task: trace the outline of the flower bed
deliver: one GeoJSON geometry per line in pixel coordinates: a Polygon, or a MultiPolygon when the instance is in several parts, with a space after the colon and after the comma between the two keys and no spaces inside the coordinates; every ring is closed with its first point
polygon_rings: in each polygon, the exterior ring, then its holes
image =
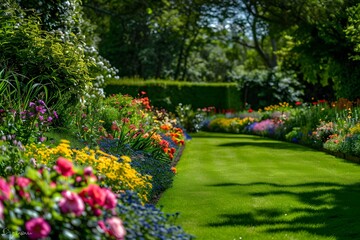
{"type": "Polygon", "coordinates": [[[153,109],[143,92],[137,99],[127,96],[115,95],[105,99],[84,98],[72,107],[58,111],[49,106],[42,100],[31,101],[27,104],[20,104],[20,109],[13,105],[1,105],[0,114],[0,172],[2,193],[0,200],[0,227],[9,229],[9,234],[5,234],[8,239],[20,237],[24,239],[53,239],[55,235],[64,238],[78,238],[85,235],[88,239],[122,239],[125,235],[131,239],[145,237],[160,239],[191,239],[192,237],[184,232],[181,227],[175,225],[176,214],[172,217],[164,215],[161,210],[147,203],[152,202],[165,190],[171,186],[176,170],[173,164],[179,157],[179,153],[185,143],[185,136],[183,130],[177,126],[176,120],[165,111],[153,109]],[[72,142],[56,135],[65,129],[72,142]],[[110,203],[102,198],[108,194],[110,203]],[[6,125],[17,126],[13,128],[6,128],[6,125]]]}
{"type": "Polygon", "coordinates": [[[360,152],[360,130],[359,117],[360,109],[357,103],[352,102],[345,99],[340,99],[336,102],[330,103],[324,100],[320,100],[309,104],[296,102],[293,106],[287,103],[281,103],[277,105],[272,105],[256,112],[252,111],[244,112],[237,114],[241,117],[229,119],[224,117],[216,118],[210,121],[209,126],[206,130],[214,131],[240,133],[244,133],[260,135],[302,144],[318,149],[327,151],[327,152],[355,162],[359,162],[360,152]],[[240,127],[235,127],[239,123],[245,123],[240,127]],[[250,122],[250,118],[255,120],[250,122]]]}

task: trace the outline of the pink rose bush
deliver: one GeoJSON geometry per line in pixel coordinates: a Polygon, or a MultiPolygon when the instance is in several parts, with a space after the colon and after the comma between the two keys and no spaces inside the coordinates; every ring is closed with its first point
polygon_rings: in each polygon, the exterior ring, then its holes
{"type": "Polygon", "coordinates": [[[121,240],[125,238],[126,231],[121,220],[117,209],[118,197],[109,189],[101,187],[97,184],[97,180],[93,172],[92,168],[88,167],[84,169],[74,167],[70,161],[59,156],[53,169],[41,169],[27,168],[23,176],[12,176],[6,179],[0,177],[0,228],[7,229],[9,234],[2,234],[7,239],[115,239],[121,240]]]}

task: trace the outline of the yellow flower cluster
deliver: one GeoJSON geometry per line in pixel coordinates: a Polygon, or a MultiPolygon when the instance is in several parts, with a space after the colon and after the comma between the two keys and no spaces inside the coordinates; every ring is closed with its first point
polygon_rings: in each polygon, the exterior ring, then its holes
{"type": "Polygon", "coordinates": [[[242,131],[248,125],[256,121],[256,119],[249,117],[247,117],[242,119],[238,118],[217,118],[210,122],[209,126],[211,130],[218,131],[233,132],[238,133],[242,131]]]}
{"type": "Polygon", "coordinates": [[[357,123],[357,124],[349,129],[349,130],[352,135],[356,134],[360,134],[360,123],[357,123]]]}
{"type": "Polygon", "coordinates": [[[102,184],[110,188],[114,191],[132,190],[136,191],[143,200],[143,201],[147,201],[147,196],[152,187],[151,183],[151,176],[147,175],[143,176],[130,166],[131,159],[127,156],[122,156],[119,160],[119,158],[99,150],[94,150],[87,147],[79,150],[75,149],[71,149],[68,141],[62,140],[58,146],[51,148],[47,148],[44,144],[38,145],[32,144],[27,147],[27,155],[36,159],[37,162],[49,166],[53,166],[58,156],[62,156],[73,161],[75,165],[90,166],[97,171],[98,174],[104,177],[102,184]]]}
{"type": "Polygon", "coordinates": [[[264,111],[270,111],[268,112],[279,111],[283,111],[293,107],[288,103],[286,102],[280,102],[279,104],[275,105],[271,105],[264,108],[264,111]]]}

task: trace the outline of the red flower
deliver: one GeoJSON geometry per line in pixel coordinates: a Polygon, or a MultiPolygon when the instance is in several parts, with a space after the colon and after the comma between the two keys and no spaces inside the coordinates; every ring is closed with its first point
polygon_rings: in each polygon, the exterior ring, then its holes
{"type": "Polygon", "coordinates": [[[247,111],[250,113],[254,112],[253,111],[251,108],[247,111]]]}
{"type": "Polygon", "coordinates": [[[74,173],[73,164],[67,159],[63,157],[60,157],[57,159],[56,166],[54,166],[54,169],[60,174],[67,177],[70,176],[72,176],[74,173]]]}
{"type": "Polygon", "coordinates": [[[82,190],[80,194],[79,194],[85,203],[87,203],[92,207],[96,205],[99,206],[103,206],[105,202],[106,196],[106,192],[101,188],[97,185],[93,184],[90,184],[86,189],[82,190]]]}
{"type": "Polygon", "coordinates": [[[302,102],[298,101],[294,103],[296,104],[294,105],[298,106],[302,105],[302,102]]]}

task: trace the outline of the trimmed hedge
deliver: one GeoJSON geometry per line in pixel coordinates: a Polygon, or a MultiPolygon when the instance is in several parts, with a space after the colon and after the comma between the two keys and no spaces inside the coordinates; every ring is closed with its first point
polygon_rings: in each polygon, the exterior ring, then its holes
{"type": "Polygon", "coordinates": [[[226,109],[227,110],[239,110],[242,105],[243,107],[241,93],[238,88],[236,83],[204,83],[186,82],[157,80],[149,80],[123,79],[121,80],[115,80],[108,82],[104,88],[106,95],[117,94],[117,93],[126,94],[136,97],[144,91],[151,101],[153,106],[166,109],[169,111],[174,112],[176,107],[179,103],[186,104],[191,104],[194,109],[213,106],[219,111],[226,109]]]}

